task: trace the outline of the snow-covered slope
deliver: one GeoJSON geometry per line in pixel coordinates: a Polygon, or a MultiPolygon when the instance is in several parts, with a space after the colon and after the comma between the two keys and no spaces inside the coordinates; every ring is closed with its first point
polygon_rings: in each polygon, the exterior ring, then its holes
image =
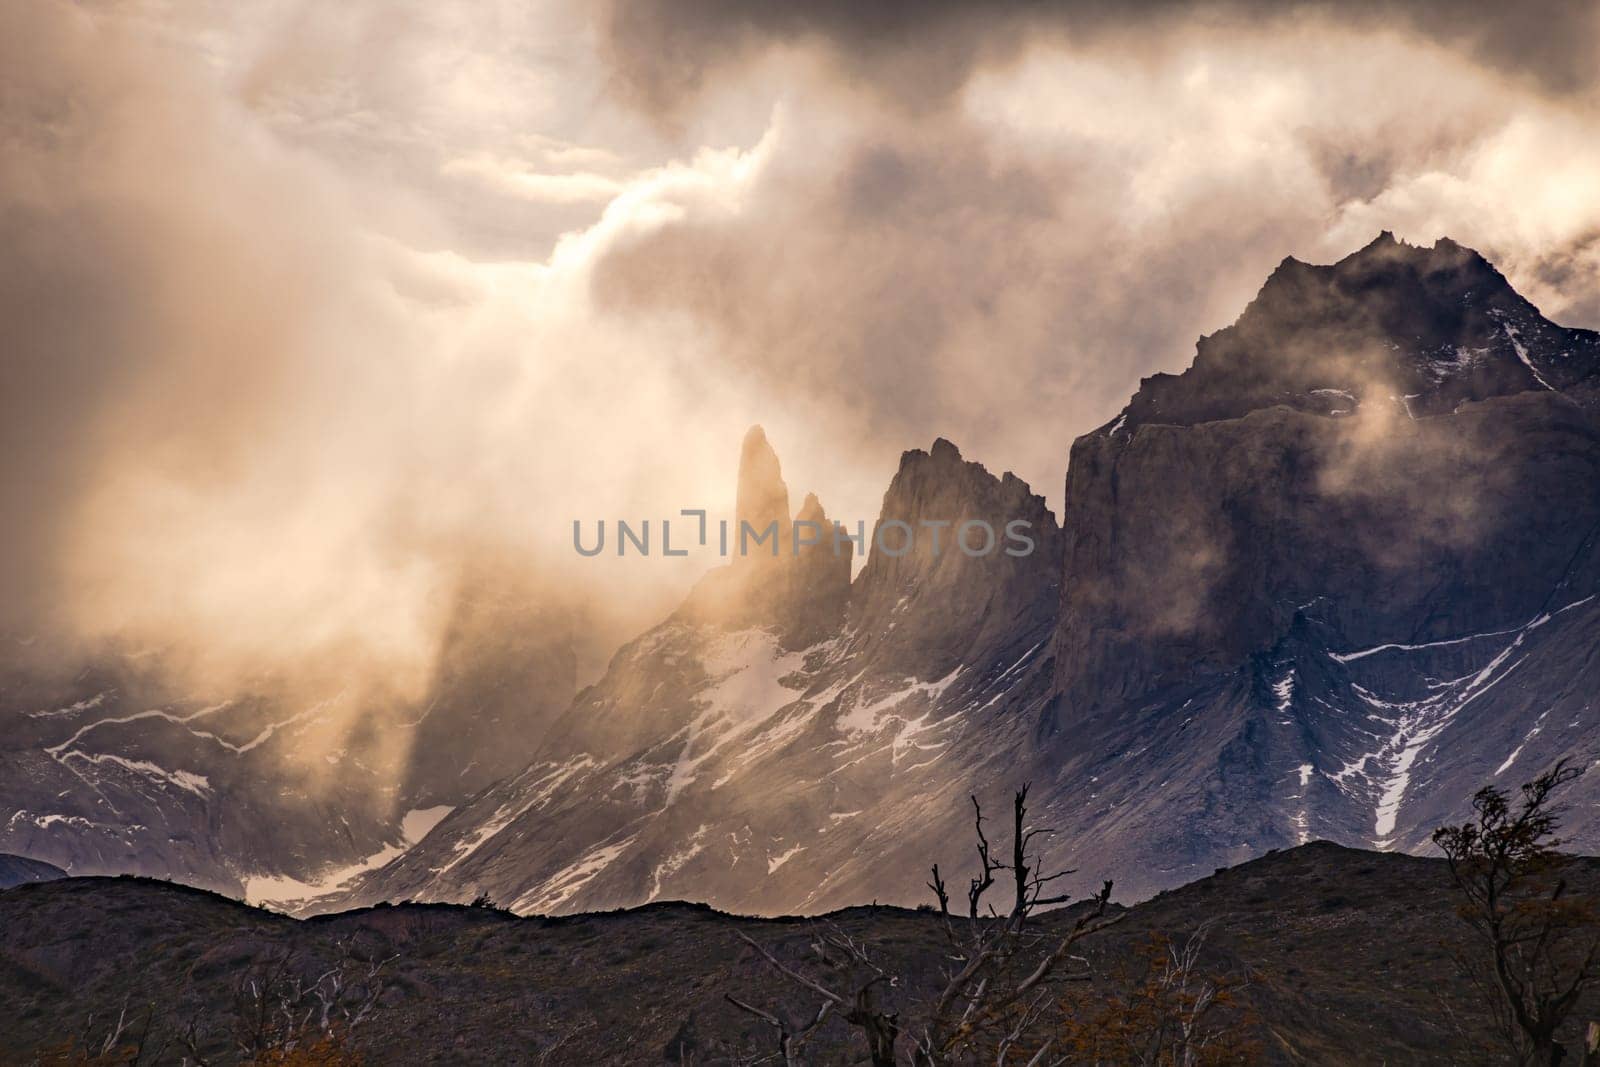
{"type": "Polygon", "coordinates": [[[30,647],[11,642],[0,668],[0,849],[52,862],[73,874],[137,873],[165,877],[272,904],[332,890],[364,870],[394,858],[452,807],[527,762],[538,737],[575,691],[571,623],[503,581],[464,586],[430,690],[416,701],[384,700],[340,690],[313,699],[265,678],[252,693],[192,693],[173,685],[153,654],[101,655],[87,665],[63,669],[30,647]]]}

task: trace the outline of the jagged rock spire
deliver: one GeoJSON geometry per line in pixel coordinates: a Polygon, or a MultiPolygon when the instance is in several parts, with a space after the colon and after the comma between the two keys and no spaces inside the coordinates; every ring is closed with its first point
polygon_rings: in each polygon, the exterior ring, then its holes
{"type": "Polygon", "coordinates": [[[777,455],[759,424],[748,430],[741,447],[734,521],[727,541],[733,554],[728,565],[708,573],[691,593],[682,610],[689,618],[731,627],[764,626],[779,629],[788,644],[798,646],[821,638],[842,623],[849,595],[852,555],[848,541],[835,552],[832,524],[816,495],[807,493],[799,513],[790,519],[788,491],[777,455]],[[740,554],[740,531],[746,522],[755,534],[762,534],[775,522],[778,530],[776,556],[767,541],[759,546],[750,541],[747,554],[740,554]],[[816,523],[801,534],[801,543],[796,546],[796,522],[816,523]]]}
{"type": "MultiPolygon", "coordinates": [[[[757,531],[764,530],[775,521],[782,532],[790,517],[788,489],[782,477],[780,463],[761,426],[753,425],[746,434],[741,449],[736,500],[736,524],[748,523],[757,531]]],[[[780,536],[780,553],[789,539],[785,536],[780,536]]]]}
{"type": "MultiPolygon", "coordinates": [[[[979,463],[966,460],[953,442],[939,437],[928,449],[907,450],[884,497],[878,523],[899,522],[916,532],[911,549],[898,556],[882,550],[873,538],[866,563],[851,592],[850,617],[857,631],[872,643],[893,645],[913,674],[943,673],[969,648],[1000,640],[1003,634],[1025,632],[1054,618],[1058,594],[1061,542],[1059,526],[1040,495],[1009,471],[998,477],[979,463]],[[964,523],[974,520],[985,522],[997,539],[991,555],[969,558],[956,544],[964,523]],[[1021,520],[1032,543],[1027,555],[1008,556],[1001,546],[1009,523],[1021,520]]],[[[885,536],[896,547],[904,538],[897,532],[885,536]]]]}

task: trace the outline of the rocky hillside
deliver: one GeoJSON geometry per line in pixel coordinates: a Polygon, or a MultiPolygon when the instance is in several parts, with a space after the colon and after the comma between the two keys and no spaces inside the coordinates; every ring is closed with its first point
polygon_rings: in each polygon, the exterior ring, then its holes
{"type": "Polygon", "coordinates": [[[20,856],[0,854],[0,888],[7,888],[28,882],[42,881],[66,877],[66,872],[52,865],[20,856]]]}
{"type": "MultiPolygon", "coordinates": [[[[886,907],[857,907],[815,920],[738,918],[698,905],[661,903],[626,912],[523,919],[483,908],[406,904],[299,921],[177,886],[132,879],[72,879],[0,892],[0,1060],[25,1063],[41,1047],[99,1045],[125,1004],[130,1034],[148,1031],[144,1062],[178,1063],[188,1036],[211,1063],[234,1063],[241,981],[281,973],[316,976],[342,964],[360,976],[379,963],[374,1010],[352,1031],[355,1050],[373,1063],[733,1064],[773,1053],[772,1030],[727,1003],[726,995],[798,1016],[816,1009],[737,936],[743,932],[795,967],[818,967],[813,943],[824,931],[848,933],[899,979],[887,992],[911,1025],[942,961],[935,915],[886,907]]],[[[1084,946],[1093,981],[1067,983],[1054,992],[1073,1004],[1092,1004],[1116,992],[1154,934],[1182,943],[1209,922],[1198,968],[1206,977],[1231,979],[1248,1020],[1242,1030],[1267,1064],[1492,1064],[1506,1062],[1488,1030],[1475,987],[1456,970],[1453,955],[1472,951],[1441,862],[1313,844],[1262,858],[1149,900],[1084,946]]],[[[860,1048],[836,1016],[807,1047],[807,1063],[844,1063],[860,1048]]],[[[1590,860],[1570,872],[1575,890],[1600,891],[1600,867],[1590,860]]],[[[1593,1018],[1600,1005],[1592,999],[1578,1008],[1578,1019],[1593,1018]]]]}

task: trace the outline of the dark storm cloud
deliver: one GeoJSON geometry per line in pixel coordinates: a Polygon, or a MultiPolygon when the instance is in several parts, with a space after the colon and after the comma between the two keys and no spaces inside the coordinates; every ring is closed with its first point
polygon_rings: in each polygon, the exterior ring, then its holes
{"type": "Polygon", "coordinates": [[[836,415],[839,448],[877,455],[935,429],[1056,498],[1070,439],[1113,416],[1143,375],[1187,366],[1195,337],[1230,322],[1284,254],[1336,259],[1388,226],[1426,243],[1449,233],[1484,248],[1542,300],[1565,278],[1573,290],[1552,312],[1582,324],[1596,256],[1584,243],[1565,246],[1591,159],[1576,137],[1588,121],[1553,90],[1578,87],[1593,13],[1568,4],[1528,29],[1488,5],[1449,6],[1473,15],[1449,22],[1444,5],[1298,4],[1293,11],[1338,17],[1341,26],[1284,16],[1235,27],[1251,5],[1137,4],[1142,20],[1114,4],[739,4],[695,0],[612,6],[607,17],[614,57],[636,92],[690,125],[783,76],[798,76],[738,193],[713,209],[691,204],[608,244],[597,257],[592,289],[604,308],[646,330],[684,317],[707,328],[705,354],[801,408],[836,415]],[[833,64],[731,69],[787,45],[832,56],[833,64]],[[1047,41],[1040,54],[970,79],[979,67],[1017,57],[1024,38],[1047,41]],[[965,85],[959,106],[903,108],[927,102],[965,85]],[[1541,234],[1537,263],[1528,258],[1531,234],[1541,234]],[[1031,26],[1070,32],[1030,36],[1031,26]]]}
{"type": "Polygon", "coordinates": [[[800,119],[791,128],[780,122],[767,169],[744,195],[740,214],[685,218],[616,243],[597,263],[593,287],[601,306],[623,316],[683,315],[710,327],[721,358],[800,410],[831,413],[841,429],[834,443],[843,454],[894,454],[930,431],[955,435],[971,453],[1012,469],[1054,500],[1061,489],[1062,459],[1073,436],[1114,413],[1143,374],[1172,367],[1204,323],[1216,321],[1216,303],[1237,301],[1267,272],[1304,218],[1281,207],[1268,214],[1243,190],[1209,201],[1207,214],[1188,218],[1181,232],[1161,223],[1153,234],[1116,228],[1125,184],[1105,158],[1089,149],[1043,165],[1014,160],[973,123],[865,124],[839,143],[812,144],[800,119]],[[1204,266],[1225,245],[1237,266],[1221,280],[1204,266]]]}
{"type": "Polygon", "coordinates": [[[1516,5],[1494,0],[1213,0],[1204,4],[1172,0],[656,0],[609,0],[600,18],[621,81],[637,101],[654,110],[670,112],[719,73],[772,46],[822,47],[837,59],[847,80],[870,83],[910,106],[933,105],[962,85],[975,67],[1013,55],[1029,33],[1062,33],[1079,42],[1109,34],[1126,34],[1135,49],[1141,37],[1189,20],[1205,23],[1282,21],[1309,16],[1363,31],[1388,28],[1412,33],[1557,94],[1585,90],[1594,86],[1600,51],[1600,6],[1586,0],[1544,0],[1516,5]]]}

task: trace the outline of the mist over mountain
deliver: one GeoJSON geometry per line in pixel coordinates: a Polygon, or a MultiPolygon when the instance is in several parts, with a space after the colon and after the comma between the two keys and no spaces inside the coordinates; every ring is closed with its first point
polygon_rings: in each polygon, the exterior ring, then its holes
{"type": "Polygon", "coordinates": [[[313,894],[397,855],[453,806],[524,765],[576,689],[577,658],[585,640],[581,615],[506,570],[470,576],[459,588],[430,684],[416,697],[376,695],[366,688],[307,684],[303,678],[259,676],[249,688],[193,689],[164,660],[164,649],[108,651],[90,659],[55,662],[33,645],[9,639],[0,682],[0,848],[53,863],[75,874],[137,873],[165,877],[257,901],[291,900],[313,894]]]}
{"type": "MultiPolygon", "coordinates": [[[[806,555],[737,559],[705,578],[680,611],[620,650],[601,682],[579,694],[530,766],[457,810],[418,846],[362,884],[356,898],[489,896],[523,911],[563,911],[671,897],[702,897],[747,910],[771,910],[791,894],[802,911],[885,894],[893,870],[920,870],[921,817],[957,832],[965,817],[959,798],[969,773],[1012,750],[1002,738],[1026,720],[1020,702],[1042,706],[1048,690],[1047,646],[1058,596],[1059,532],[1043,501],[1014,477],[997,478],[941,439],[928,451],[908,451],[884,499],[883,517],[908,523],[984,518],[998,531],[1017,518],[1031,523],[1037,551],[1022,557],[973,557],[924,537],[895,559],[874,546],[844,600],[847,573],[822,545],[810,549],[824,564],[809,566],[806,555]],[[794,605],[806,605],[806,626],[795,628],[794,605]],[[813,606],[834,605],[830,618],[813,606]]],[[[787,496],[763,436],[752,430],[740,464],[741,500],[760,499],[787,510],[787,496]]]]}
{"type": "MultiPolygon", "coordinates": [[[[1062,527],[1023,483],[965,460],[949,441],[904,455],[878,522],[971,519],[1030,522],[1039,550],[1023,559],[934,555],[927,541],[900,558],[873,544],[841,615],[797,642],[770,592],[804,572],[797,563],[762,564],[767,579],[738,586],[745,610],[713,619],[698,608],[707,587],[730,588],[751,564],[739,562],[708,578],[684,610],[622,650],[601,682],[579,696],[535,763],[453,814],[416,848],[365,883],[354,900],[491,897],[521,911],[578,911],[683,896],[746,912],[810,911],[869,898],[910,902],[963,816],[961,798],[1033,779],[1047,821],[1088,881],[1111,876],[1133,896],[1169,887],[1219,866],[1316,838],[1412,852],[1485,781],[1519,781],[1561,757],[1590,761],[1600,753],[1595,707],[1600,569],[1600,336],[1550,324],[1480,255],[1446,240],[1420,248],[1384,236],[1332,267],[1285,260],[1234,325],[1202,340],[1188,372],[1147,379],[1119,417],[1073,446],[1062,527]]],[[[740,467],[741,500],[764,499],[762,517],[787,513],[787,496],[751,488],[777,476],[769,445],[753,430],[740,467]]],[[[1600,845],[1592,804],[1576,804],[1572,843],[1600,845]]],[[[801,585],[830,606],[841,591],[837,574],[801,585]]]]}
{"type": "MultiPolygon", "coordinates": [[[[1481,256],[1448,240],[1417,248],[1385,235],[1331,267],[1284,260],[1233,325],[1202,339],[1188,371],[1146,378],[1121,414],[1072,446],[1062,521],[1014,474],[995,475],[944,439],[904,453],[876,520],[919,532],[903,552],[866,531],[864,563],[851,581],[853,542],[815,494],[793,494],[767,434],[753,427],[739,450],[735,521],[782,531],[775,555],[764,545],[707,573],[671,615],[619,649],[598,681],[576,693],[573,619],[487,575],[460,599],[428,697],[350,732],[316,780],[287,776],[275,750],[346,720],[271,695],[218,700],[141,688],[133,663],[106,663],[52,687],[20,669],[9,682],[1,846],[81,873],[129,869],[173,877],[313,910],[398,898],[467,902],[483,895],[520,912],[573,912],[681,898],[748,913],[812,912],[868,900],[921,901],[926,868],[965,835],[968,793],[991,798],[1032,780],[1040,817],[1087,887],[1108,876],[1135,898],[1278,848],[1317,839],[1415,853],[1484,781],[1515,784],[1563,756],[1586,765],[1600,756],[1596,638],[1600,628],[1600,335],[1551,324],[1481,256]],[[971,520],[1026,529],[1032,552],[967,554],[953,538],[971,520]],[[794,519],[827,534],[800,539],[794,519]]],[[[1570,843],[1600,847],[1590,776],[1574,785],[1570,843]]]]}
{"type": "Polygon", "coordinates": [[[1600,1061],[1600,353],[1600,8],[1596,0],[805,0],[341,0],[340,4],[26,0],[0,6],[0,1062],[187,1064],[396,1062],[1021,1064],[1454,1063],[1600,1061]]]}

